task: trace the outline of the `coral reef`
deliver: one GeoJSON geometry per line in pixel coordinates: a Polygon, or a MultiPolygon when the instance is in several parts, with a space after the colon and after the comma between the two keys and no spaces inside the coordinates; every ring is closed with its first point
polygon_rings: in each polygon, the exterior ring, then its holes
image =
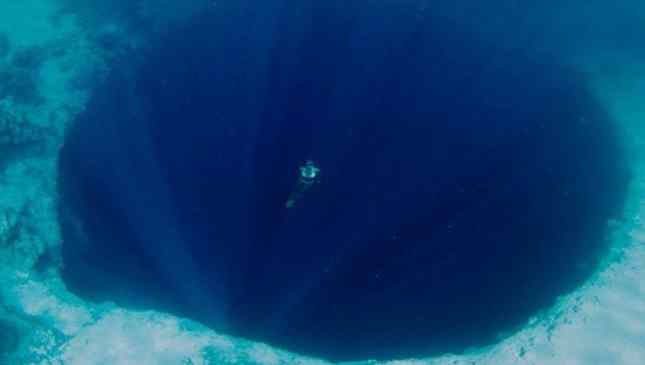
{"type": "Polygon", "coordinates": [[[44,145],[47,135],[48,128],[31,123],[26,114],[16,110],[14,104],[7,100],[2,100],[0,103],[0,168],[12,159],[18,156],[24,156],[24,152],[39,152],[44,145]]]}
{"type": "Polygon", "coordinates": [[[36,74],[28,70],[14,67],[8,63],[4,65],[0,65],[0,100],[11,97],[18,102],[32,104],[39,104],[42,100],[42,99],[38,91],[36,74]]]}
{"type": "Polygon", "coordinates": [[[49,54],[49,48],[44,46],[35,46],[22,48],[15,51],[9,57],[10,49],[8,38],[4,40],[0,34],[0,100],[10,98],[19,103],[36,105],[40,104],[44,101],[38,87],[40,71],[49,54]],[[10,58],[4,61],[3,58],[10,58]]]}

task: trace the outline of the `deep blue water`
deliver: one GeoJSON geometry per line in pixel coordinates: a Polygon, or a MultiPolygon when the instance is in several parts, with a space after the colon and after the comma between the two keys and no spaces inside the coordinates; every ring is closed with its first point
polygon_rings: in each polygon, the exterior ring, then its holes
{"type": "Polygon", "coordinates": [[[337,360],[423,356],[492,343],[500,333],[519,327],[533,314],[582,281],[602,254],[605,222],[620,212],[627,174],[612,122],[590,95],[583,80],[551,54],[533,52],[519,42],[483,40],[425,9],[404,3],[335,1],[313,2],[269,1],[259,6],[241,1],[223,5],[162,36],[143,51],[119,62],[71,129],[60,159],[61,218],[64,230],[64,279],[71,290],[90,300],[110,300],[133,308],[165,310],[200,321],[227,333],[261,341],[296,352],[337,360]],[[308,159],[321,168],[320,178],[289,208],[284,204],[298,187],[299,168],[308,159]]]}

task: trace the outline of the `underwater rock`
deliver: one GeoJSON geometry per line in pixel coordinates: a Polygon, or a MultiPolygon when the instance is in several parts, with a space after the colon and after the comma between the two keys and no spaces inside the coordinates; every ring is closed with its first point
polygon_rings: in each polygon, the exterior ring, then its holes
{"type": "Polygon", "coordinates": [[[16,350],[18,346],[19,342],[19,333],[17,329],[9,324],[2,321],[0,321],[0,361],[5,356],[16,350]]]}
{"type": "Polygon", "coordinates": [[[29,70],[33,72],[37,71],[43,64],[46,60],[49,52],[48,47],[42,46],[32,46],[19,49],[17,49],[12,57],[11,64],[16,68],[29,70]]]}
{"type": "Polygon", "coordinates": [[[4,33],[0,33],[0,61],[8,56],[11,49],[11,43],[8,36],[4,33]]]}
{"type": "Polygon", "coordinates": [[[14,103],[4,100],[0,102],[0,172],[4,169],[7,163],[20,157],[40,152],[44,146],[46,138],[52,132],[46,127],[37,125],[28,119],[25,114],[16,108],[14,103]]]}
{"type": "Polygon", "coordinates": [[[42,103],[43,98],[38,89],[37,82],[37,75],[32,71],[20,68],[13,67],[7,64],[0,64],[0,101],[9,99],[10,98],[21,104],[34,104],[36,105],[42,103]]]}

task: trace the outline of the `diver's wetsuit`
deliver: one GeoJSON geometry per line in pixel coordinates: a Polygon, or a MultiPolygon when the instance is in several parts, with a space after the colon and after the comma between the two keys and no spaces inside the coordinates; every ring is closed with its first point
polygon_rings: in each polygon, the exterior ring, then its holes
{"type": "Polygon", "coordinates": [[[307,161],[305,165],[300,168],[301,173],[300,174],[296,186],[294,190],[289,196],[285,204],[285,208],[292,208],[295,204],[310,187],[318,181],[318,174],[320,170],[318,167],[316,167],[312,161],[307,161]]]}

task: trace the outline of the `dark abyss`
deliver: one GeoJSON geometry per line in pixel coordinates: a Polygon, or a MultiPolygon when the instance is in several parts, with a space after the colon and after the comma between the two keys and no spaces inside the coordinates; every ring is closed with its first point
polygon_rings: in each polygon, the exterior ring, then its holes
{"type": "Polygon", "coordinates": [[[497,47],[494,39],[473,39],[457,27],[405,3],[338,1],[315,1],[221,2],[217,9],[166,35],[136,56],[117,64],[70,131],[60,158],[61,221],[64,231],[64,280],[71,290],[89,300],[110,300],[132,308],[162,310],[195,319],[223,332],[264,342],[299,353],[336,360],[425,356],[490,344],[582,281],[603,253],[606,222],[620,213],[627,176],[614,127],[575,71],[520,47],[497,47]],[[303,194],[292,208],[284,207],[298,180],[298,167],[310,158],[321,168],[320,181],[303,194]]]}

